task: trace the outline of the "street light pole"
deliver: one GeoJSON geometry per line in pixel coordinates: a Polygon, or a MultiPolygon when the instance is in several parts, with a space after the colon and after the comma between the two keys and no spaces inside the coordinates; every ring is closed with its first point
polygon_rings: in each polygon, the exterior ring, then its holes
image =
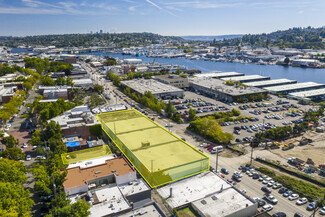
{"type": "Polygon", "coordinates": [[[217,149],[216,158],[216,174],[218,170],[218,157],[219,153],[217,149]]]}

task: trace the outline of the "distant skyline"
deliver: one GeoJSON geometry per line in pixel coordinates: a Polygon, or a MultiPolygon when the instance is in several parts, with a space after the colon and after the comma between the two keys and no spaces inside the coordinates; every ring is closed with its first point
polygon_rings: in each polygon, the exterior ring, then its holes
{"type": "Polygon", "coordinates": [[[296,27],[320,27],[324,25],[325,0],[319,0],[72,0],[71,0],[0,0],[0,36],[18,36],[35,35],[81,33],[99,32],[101,30],[105,32],[150,32],[165,35],[183,36],[192,35],[209,35],[250,34],[266,33],[296,27]]]}

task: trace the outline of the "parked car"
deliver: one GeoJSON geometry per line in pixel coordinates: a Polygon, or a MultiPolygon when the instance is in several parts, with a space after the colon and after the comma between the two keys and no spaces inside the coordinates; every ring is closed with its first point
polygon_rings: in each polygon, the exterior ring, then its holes
{"type": "Polygon", "coordinates": [[[269,204],[267,204],[263,206],[263,211],[267,212],[268,211],[272,210],[273,208],[273,206],[269,204]]]}
{"type": "Polygon", "coordinates": [[[229,172],[226,168],[222,168],[221,171],[223,173],[226,175],[230,174],[229,173],[229,172]]]}
{"type": "Polygon", "coordinates": [[[273,213],[272,217],[286,217],[287,216],[286,213],[282,212],[278,212],[274,214],[273,213]]]}
{"type": "Polygon", "coordinates": [[[288,189],[284,187],[280,189],[279,192],[281,194],[282,194],[288,190],[288,189]]]}
{"type": "Polygon", "coordinates": [[[293,192],[289,190],[290,191],[286,191],[283,195],[285,197],[291,196],[293,193],[293,192]]]}
{"type": "Polygon", "coordinates": [[[307,198],[303,197],[304,198],[299,198],[296,203],[298,205],[302,205],[307,203],[308,202],[307,198]]]}
{"type": "Polygon", "coordinates": [[[265,196],[265,199],[271,203],[275,205],[276,203],[277,205],[278,201],[273,195],[267,195],[269,196],[265,196]]]}
{"type": "Polygon", "coordinates": [[[288,199],[291,200],[295,200],[299,198],[299,195],[297,194],[294,194],[290,195],[288,199]]]}
{"type": "Polygon", "coordinates": [[[314,210],[316,207],[316,202],[314,201],[312,202],[307,206],[307,210],[310,211],[314,210]]]}
{"type": "Polygon", "coordinates": [[[26,143],[23,143],[22,148],[27,148],[28,147],[26,143]]]}
{"type": "Polygon", "coordinates": [[[269,188],[265,186],[264,185],[261,189],[263,192],[268,193],[268,194],[272,192],[273,191],[269,188]]]}
{"type": "Polygon", "coordinates": [[[26,155],[26,161],[30,161],[31,160],[31,156],[30,155],[26,155]]]}
{"type": "Polygon", "coordinates": [[[320,215],[325,215],[325,206],[321,208],[319,212],[320,215]]]}
{"type": "Polygon", "coordinates": [[[305,217],[303,214],[296,212],[294,216],[295,217],[305,217]]]}

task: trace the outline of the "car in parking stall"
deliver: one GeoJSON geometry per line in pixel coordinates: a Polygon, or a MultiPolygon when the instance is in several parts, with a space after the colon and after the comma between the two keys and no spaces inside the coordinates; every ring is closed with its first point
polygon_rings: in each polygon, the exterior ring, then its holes
{"type": "Polygon", "coordinates": [[[308,201],[308,199],[304,197],[300,198],[299,198],[296,203],[296,205],[302,205],[307,203],[308,201]]]}

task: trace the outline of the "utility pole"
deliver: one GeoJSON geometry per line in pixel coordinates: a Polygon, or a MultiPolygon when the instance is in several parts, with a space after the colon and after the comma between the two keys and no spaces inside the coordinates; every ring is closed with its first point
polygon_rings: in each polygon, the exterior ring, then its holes
{"type": "Polygon", "coordinates": [[[218,159],[219,151],[217,149],[216,158],[216,174],[218,170],[218,159]]]}
{"type": "Polygon", "coordinates": [[[52,175],[53,184],[53,188],[54,194],[55,199],[57,199],[56,185],[54,181],[54,175],[52,175]]]}

